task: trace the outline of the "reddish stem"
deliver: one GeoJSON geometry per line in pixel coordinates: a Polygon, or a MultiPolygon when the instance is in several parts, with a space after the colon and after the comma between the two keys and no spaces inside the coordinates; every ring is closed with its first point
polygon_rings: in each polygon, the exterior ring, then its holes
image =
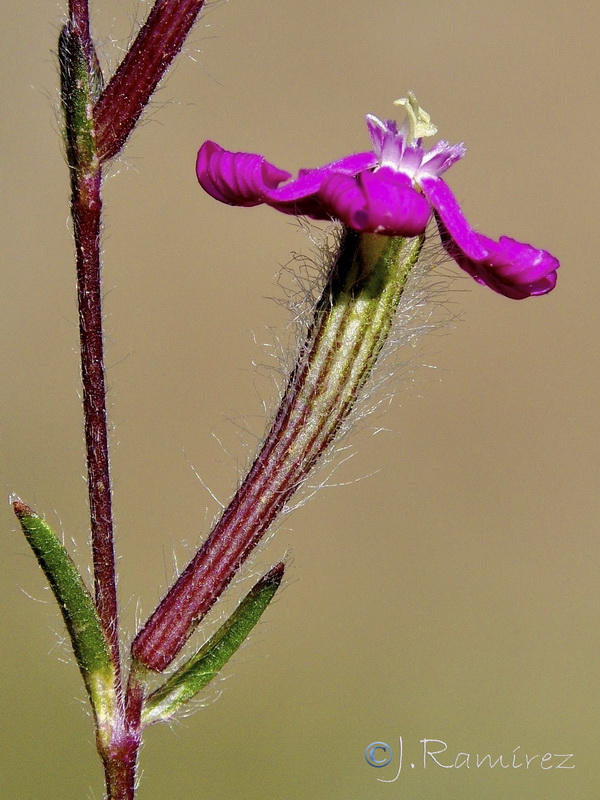
{"type": "Polygon", "coordinates": [[[102,315],[100,234],[101,230],[101,168],[97,156],[92,106],[97,78],[95,53],[90,35],[87,2],[71,0],[69,8],[71,16],[68,23],[63,27],[59,41],[59,58],[61,69],[61,93],[65,117],[66,148],[71,180],[71,212],[74,223],[84,419],[96,609],[108,640],[115,677],[114,694],[111,711],[96,709],[97,745],[105,767],[107,789],[110,800],[132,800],[139,736],[131,735],[126,719],[122,693],[111,491],[109,463],[102,315]]]}
{"type": "Polygon", "coordinates": [[[111,493],[109,465],[102,321],[100,236],[101,226],[101,169],[96,154],[96,142],[92,114],[94,51],[89,29],[89,16],[87,0],[69,0],[70,20],[62,30],[59,45],[61,72],[61,91],[65,116],[65,129],[71,181],[71,211],[74,224],[84,417],[96,607],[111,646],[112,658],[119,682],[120,661],[111,493]]]}
{"type": "Polygon", "coordinates": [[[69,17],[72,28],[76,31],[83,40],[87,41],[91,41],[90,32],[89,7],[88,0],[69,0],[69,17]]]}
{"type": "Polygon", "coordinates": [[[352,231],[346,231],[327,285],[315,312],[314,323],[289,382],[272,427],[251,469],[211,534],[151,616],[134,641],[132,649],[133,656],[153,671],[163,671],[175,657],[196,625],[221,595],[250,553],[325,452],[342,426],[384,343],[409,270],[419,254],[421,239],[398,240],[394,274],[390,278],[379,266],[375,269],[360,236],[352,231]]]}
{"type": "Polygon", "coordinates": [[[113,727],[111,739],[107,746],[100,740],[98,746],[104,765],[108,800],[134,800],[136,785],[137,762],[141,740],[141,731],[140,722],[144,691],[134,664],[130,673],[126,696],[124,714],[113,727]]]}
{"type": "MultiPolygon", "coordinates": [[[[145,624],[134,640],[132,654],[150,669],[162,672],[178,653],[191,633],[195,623],[205,616],[228,585],[238,570],[323,452],[339,426],[340,420],[326,441],[314,448],[314,438],[292,457],[295,441],[303,431],[310,411],[309,405],[323,380],[319,375],[314,375],[309,396],[302,396],[301,390],[311,369],[312,353],[319,347],[319,322],[331,304],[332,288],[327,285],[315,314],[315,329],[309,333],[305,350],[290,378],[274,422],[252,467],[210,535],[145,624]]],[[[356,237],[348,232],[341,247],[334,273],[338,270],[347,271],[354,252],[356,237]]]]}
{"type": "Polygon", "coordinates": [[[118,745],[112,748],[109,757],[103,759],[108,800],[134,800],[136,783],[137,762],[140,744],[139,733],[136,737],[126,733],[118,745]]]}
{"type": "Polygon", "coordinates": [[[84,419],[95,587],[96,605],[111,645],[115,667],[119,667],[118,619],[108,443],[102,321],[100,242],[101,202],[101,170],[97,168],[78,175],[76,170],[72,170],[72,209],[76,250],[84,419]]]}
{"type": "Polygon", "coordinates": [[[114,157],[122,148],[158,84],[181,48],[203,5],[205,0],[157,0],[154,5],[144,25],[95,106],[94,113],[98,146],[98,155],[101,161],[114,157]]]}
{"type": "Polygon", "coordinates": [[[100,233],[101,229],[101,162],[121,149],[162,76],[181,47],[203,4],[203,0],[157,0],[142,30],[104,93],[94,106],[102,81],[91,37],[88,0],[69,0],[69,22],[63,29],[59,46],[61,65],[62,96],[65,113],[68,162],[71,170],[71,203],[76,251],[84,416],[96,606],[109,641],[116,675],[116,704],[114,717],[97,727],[97,745],[104,764],[108,800],[133,800],[135,793],[136,767],[140,743],[140,720],[144,689],[133,666],[125,699],[122,693],[111,491],[106,403],[102,317],[100,233]]]}

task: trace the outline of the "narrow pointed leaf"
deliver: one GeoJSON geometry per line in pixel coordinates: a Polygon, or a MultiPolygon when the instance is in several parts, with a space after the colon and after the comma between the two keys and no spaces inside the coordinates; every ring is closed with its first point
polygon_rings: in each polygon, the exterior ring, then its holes
{"type": "Polygon", "coordinates": [[[71,638],[73,649],[87,690],[96,713],[101,718],[110,711],[114,674],[109,645],[95,608],[94,602],[70,556],[52,529],[33,510],[23,503],[16,501],[13,506],[25,536],[46,576],[58,603],[71,638]]]}
{"type": "Polygon", "coordinates": [[[242,644],[258,621],[270,602],[281,582],[285,566],[280,562],[268,572],[252,589],[240,603],[231,616],[196,654],[174,673],[165,684],[150,695],[147,699],[142,716],[142,723],[146,725],[169,718],[211,681],[242,644]]]}

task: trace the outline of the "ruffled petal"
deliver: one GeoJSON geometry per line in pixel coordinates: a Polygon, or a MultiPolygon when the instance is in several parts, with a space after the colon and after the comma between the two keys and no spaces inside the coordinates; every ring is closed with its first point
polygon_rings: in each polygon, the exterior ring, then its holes
{"type": "Polygon", "coordinates": [[[266,200],[272,205],[296,201],[316,195],[324,181],[330,174],[341,174],[353,176],[372,168],[378,163],[373,152],[365,152],[351,155],[315,169],[301,169],[297,178],[282,186],[265,192],[266,200]]]}
{"type": "Polygon", "coordinates": [[[319,199],[318,192],[324,180],[330,175],[339,173],[351,176],[374,167],[377,162],[375,154],[371,152],[353,154],[319,168],[300,170],[298,178],[290,181],[283,186],[278,185],[291,177],[290,173],[277,168],[260,155],[241,152],[229,152],[210,140],[203,144],[198,153],[196,167],[198,180],[204,190],[216,199],[226,204],[247,207],[266,204],[286,214],[301,215],[323,220],[330,219],[330,214],[319,199]]]}
{"type": "Polygon", "coordinates": [[[328,216],[337,218],[350,228],[364,233],[368,226],[368,220],[364,208],[365,204],[363,193],[356,179],[350,176],[341,174],[330,175],[323,183],[320,194],[322,208],[327,209],[328,216]]]}
{"type": "Polygon", "coordinates": [[[480,243],[488,252],[482,260],[473,260],[460,249],[438,217],[438,222],[442,242],[447,252],[457,263],[478,282],[511,299],[519,299],[546,294],[554,289],[557,281],[557,271],[560,262],[547,251],[538,249],[526,243],[522,243],[503,235],[498,242],[477,233],[480,243]]]}
{"type": "Polygon", "coordinates": [[[339,218],[348,226],[358,231],[398,236],[416,236],[424,232],[431,213],[428,203],[423,196],[412,187],[410,178],[385,167],[373,172],[361,172],[356,179],[347,176],[336,174],[329,176],[324,182],[318,195],[334,216],[339,218]]]}
{"type": "Polygon", "coordinates": [[[470,226],[459,205],[454,195],[448,186],[442,179],[428,175],[420,178],[419,184],[437,213],[450,237],[454,241],[461,252],[467,257],[477,261],[484,258],[487,252],[478,235],[470,226]]]}
{"type": "Polygon", "coordinates": [[[196,165],[197,178],[202,188],[214,198],[226,204],[247,207],[263,203],[266,192],[275,188],[283,181],[291,177],[289,173],[277,168],[260,155],[241,152],[232,152],[225,150],[213,141],[206,141],[201,147],[198,153],[196,165]]]}
{"type": "Polygon", "coordinates": [[[501,293],[516,299],[545,294],[551,291],[556,285],[559,261],[547,251],[536,248],[529,244],[519,242],[509,237],[501,236],[498,242],[482,237],[488,250],[488,256],[484,263],[480,265],[480,276],[485,283],[501,293]]]}

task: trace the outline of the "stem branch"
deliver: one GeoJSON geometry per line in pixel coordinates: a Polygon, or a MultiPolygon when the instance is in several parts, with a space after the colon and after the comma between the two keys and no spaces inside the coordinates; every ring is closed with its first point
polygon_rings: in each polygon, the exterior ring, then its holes
{"type": "Polygon", "coordinates": [[[94,111],[97,129],[98,153],[101,161],[113,158],[122,148],[159,83],[182,47],[204,4],[204,0],[156,0],[144,25],[97,102],[94,111]]]}

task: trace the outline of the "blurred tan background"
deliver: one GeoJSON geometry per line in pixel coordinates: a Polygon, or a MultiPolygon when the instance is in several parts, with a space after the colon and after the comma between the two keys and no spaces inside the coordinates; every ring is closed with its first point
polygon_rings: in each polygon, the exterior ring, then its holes
{"type": "MultiPolygon", "coordinates": [[[[286,169],[314,166],[368,146],[364,113],[392,116],[391,101],[412,88],[447,140],[466,142],[469,154],[448,178],[473,223],[489,236],[509,235],[551,250],[562,260],[558,289],[548,297],[513,303],[461,277],[448,294],[456,325],[423,338],[414,359],[437,368],[412,372],[384,417],[366,421],[353,442],[358,452],[332,479],[349,485],[325,489],[285,521],[214,618],[229,610],[254,576],[288,554],[287,583],[261,625],[192,718],[147,732],[139,800],[314,798],[320,800],[501,800],[593,798],[597,787],[600,672],[598,337],[598,38],[600,7],[596,2],[401,2],[232,0],[211,5],[105,187],[104,277],[115,500],[123,621],[132,632],[137,618],[150,612],[173,573],[174,556],[181,566],[207,531],[218,506],[195,476],[192,466],[222,502],[231,494],[254,441],[240,426],[262,433],[261,398],[271,403],[273,394],[251,363],[269,365],[270,326],[284,337],[289,314],[269,298],[282,296],[274,277],[293,251],[310,252],[310,244],[295,222],[267,209],[233,210],[211,200],[198,189],[193,169],[196,149],[208,137],[232,149],[261,152],[286,169]],[[419,739],[444,740],[449,764],[458,753],[574,753],[574,769],[422,769],[419,739]],[[381,770],[367,766],[363,750],[377,740],[394,747],[393,763],[381,770]],[[396,783],[397,755],[399,736],[404,740],[405,768],[396,783]],[[375,425],[390,431],[372,438],[375,425]]],[[[87,565],[87,510],[82,445],[73,260],[68,218],[68,181],[59,136],[55,50],[61,11],[55,0],[24,4],[7,0],[0,11],[3,42],[2,119],[2,492],[16,494],[46,515],[87,565]]],[[[2,795],[17,800],[102,798],[102,784],[84,692],[65,643],[60,617],[5,501],[2,512],[2,795]]],[[[97,0],[93,25],[105,64],[114,67],[147,5],[97,0]]]]}

